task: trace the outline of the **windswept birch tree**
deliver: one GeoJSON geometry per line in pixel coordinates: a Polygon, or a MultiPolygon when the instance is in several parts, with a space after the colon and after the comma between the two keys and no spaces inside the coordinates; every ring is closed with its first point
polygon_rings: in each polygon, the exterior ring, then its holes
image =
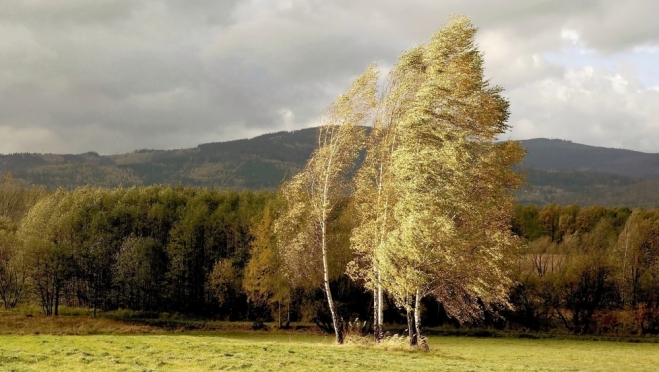
{"type": "Polygon", "coordinates": [[[319,129],[317,148],[302,171],[283,186],[282,194],[287,206],[276,222],[275,228],[278,237],[279,251],[283,256],[289,274],[294,281],[307,280],[315,280],[315,272],[322,272],[321,286],[324,290],[331,315],[337,343],[343,343],[342,330],[335,307],[330,286],[330,265],[329,261],[332,238],[328,233],[328,224],[335,206],[340,200],[351,192],[352,187],[349,177],[364,141],[364,125],[372,120],[378,77],[376,68],[373,64],[359,77],[353,82],[349,90],[331,105],[324,116],[322,125],[319,129]]]}
{"type": "MultiPolygon", "coordinates": [[[[367,158],[358,176],[357,204],[362,224],[353,232],[353,245],[358,257],[352,267],[361,267],[363,275],[372,288],[383,286],[407,311],[412,344],[417,339],[423,348],[428,348],[421,334],[421,299],[431,294],[443,304],[448,314],[461,321],[482,316],[485,307],[493,303],[507,304],[507,289],[510,282],[508,253],[516,242],[508,226],[513,206],[512,191],[520,184],[520,176],[510,169],[523,158],[524,151],[514,142],[495,143],[497,136],[507,131],[508,103],[501,95],[501,87],[490,87],[483,75],[483,57],[474,44],[476,29],[466,17],[455,17],[426,44],[412,49],[401,56],[389,79],[391,87],[380,102],[380,108],[367,158]],[[396,133],[389,138],[381,133],[396,133]]],[[[376,327],[381,326],[381,319],[376,319],[376,327]]]]}
{"type": "Polygon", "coordinates": [[[367,289],[372,290],[374,297],[374,310],[373,325],[375,341],[379,341],[383,334],[383,302],[384,291],[382,283],[382,276],[377,259],[376,251],[384,246],[389,233],[395,228],[395,222],[391,215],[392,207],[396,202],[397,189],[393,182],[391,170],[391,157],[398,144],[398,123],[407,111],[412,108],[416,91],[421,82],[422,74],[415,70],[415,66],[406,62],[413,51],[403,55],[388,76],[385,88],[378,103],[375,120],[367,142],[365,159],[355,177],[356,188],[354,198],[354,202],[358,222],[351,235],[351,247],[355,256],[348,266],[348,274],[354,279],[363,281],[367,289]]]}

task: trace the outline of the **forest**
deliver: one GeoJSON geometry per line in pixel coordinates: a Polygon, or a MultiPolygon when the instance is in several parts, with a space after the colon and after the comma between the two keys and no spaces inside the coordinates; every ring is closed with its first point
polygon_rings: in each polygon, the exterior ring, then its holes
{"type": "MultiPolygon", "coordinates": [[[[40,187],[21,187],[5,174],[0,194],[0,292],[6,309],[25,302],[38,303],[45,314],[57,315],[58,306],[86,307],[104,311],[130,309],[149,315],[166,312],[229,320],[280,321],[283,327],[290,322],[313,322],[326,331],[331,331],[331,321],[320,286],[305,285],[291,286],[278,266],[275,248],[267,243],[273,208],[278,202],[275,194],[156,186],[111,189],[91,188],[50,192],[40,187]]],[[[542,208],[517,205],[511,225],[512,231],[520,240],[513,271],[515,283],[510,298],[511,306],[499,318],[492,316],[467,322],[472,325],[539,331],[561,330],[579,333],[632,335],[659,333],[659,210],[548,205],[542,208]]],[[[343,319],[369,319],[373,305],[373,296],[345,273],[345,266],[352,259],[348,236],[352,224],[351,201],[346,199],[332,218],[330,228],[338,234],[330,272],[335,291],[338,311],[343,319]]],[[[426,299],[423,323],[428,326],[457,325],[436,300],[426,299]]],[[[405,323],[405,311],[385,296],[385,323],[405,323]]]]}

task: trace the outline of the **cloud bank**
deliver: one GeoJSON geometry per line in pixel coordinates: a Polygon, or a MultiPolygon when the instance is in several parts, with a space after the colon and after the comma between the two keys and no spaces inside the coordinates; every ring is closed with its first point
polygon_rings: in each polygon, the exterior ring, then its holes
{"type": "Polygon", "coordinates": [[[503,85],[511,102],[511,131],[502,138],[554,137],[600,146],[627,148],[659,153],[659,48],[659,23],[652,18],[659,12],[659,3],[651,0],[621,1],[556,1],[534,0],[504,1],[394,1],[246,0],[224,1],[198,0],[100,0],[92,2],[83,0],[13,0],[0,3],[0,122],[0,152],[119,153],[142,148],[182,148],[204,143],[249,137],[269,132],[313,126],[324,109],[373,60],[387,70],[403,50],[426,41],[452,14],[465,13],[479,27],[478,44],[485,54],[486,74],[494,84],[503,85]]]}

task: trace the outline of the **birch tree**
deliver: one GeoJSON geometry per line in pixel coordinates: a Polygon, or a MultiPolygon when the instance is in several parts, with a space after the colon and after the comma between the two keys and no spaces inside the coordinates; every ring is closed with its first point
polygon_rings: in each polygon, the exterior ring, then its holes
{"type": "Polygon", "coordinates": [[[397,190],[393,182],[391,171],[391,156],[397,146],[398,132],[397,124],[413,104],[415,94],[423,76],[419,74],[414,64],[407,63],[414,54],[414,50],[403,55],[388,75],[386,85],[377,105],[376,116],[367,142],[365,159],[355,177],[356,187],[354,201],[358,222],[351,235],[351,247],[355,256],[348,266],[348,274],[354,279],[363,281],[367,289],[372,290],[374,297],[374,308],[373,325],[375,341],[379,341],[383,334],[383,303],[384,289],[382,283],[382,273],[379,268],[375,252],[383,247],[390,231],[395,228],[394,220],[391,216],[392,207],[395,203],[397,190]]]}
{"type": "Polygon", "coordinates": [[[643,285],[643,277],[654,277],[651,272],[657,269],[659,262],[659,257],[655,249],[652,249],[653,229],[657,225],[658,219],[656,214],[642,209],[635,209],[626,221],[625,225],[618,238],[615,251],[615,260],[618,266],[617,279],[622,305],[631,305],[636,306],[644,298],[642,289],[643,285]]]}
{"type": "Polygon", "coordinates": [[[15,232],[10,229],[2,229],[2,222],[0,218],[0,299],[3,300],[5,309],[14,308],[24,296],[27,282],[27,269],[20,242],[15,232]]]}
{"type": "Polygon", "coordinates": [[[343,337],[330,286],[330,265],[329,261],[332,237],[328,233],[328,224],[335,206],[350,190],[349,173],[353,168],[363,142],[363,125],[371,120],[378,77],[376,67],[372,65],[352,83],[350,89],[330,106],[323,119],[323,124],[319,129],[317,147],[303,170],[282,187],[282,194],[287,206],[276,223],[276,231],[279,238],[279,249],[289,270],[290,275],[302,280],[314,279],[316,269],[322,273],[321,285],[326,295],[327,302],[331,315],[337,343],[343,343],[343,337]]]}
{"type": "Polygon", "coordinates": [[[483,75],[483,57],[474,44],[476,29],[466,17],[456,17],[434,35],[429,42],[404,54],[399,61],[399,69],[410,72],[404,86],[412,90],[414,98],[396,121],[397,145],[391,154],[390,165],[391,183],[397,191],[396,201],[391,207],[394,229],[387,233],[386,242],[373,252],[373,259],[385,288],[414,316],[415,334],[423,348],[427,348],[421,333],[420,299],[430,294],[441,301],[447,313],[462,321],[482,315],[483,309],[480,304],[506,303],[507,286],[510,282],[507,266],[508,251],[514,246],[515,240],[507,225],[512,213],[512,190],[520,184],[519,176],[510,169],[521,160],[524,153],[515,142],[496,144],[496,138],[508,129],[508,103],[501,95],[501,87],[490,87],[483,75]]]}
{"type": "Polygon", "coordinates": [[[388,232],[392,229],[393,219],[390,218],[390,205],[395,201],[395,195],[389,181],[389,159],[391,152],[395,145],[395,126],[376,121],[367,143],[367,152],[365,160],[356,177],[356,192],[354,198],[355,209],[358,216],[359,225],[353,229],[351,236],[351,247],[356,257],[348,264],[348,274],[354,279],[363,281],[367,289],[373,291],[374,303],[373,327],[375,340],[379,341],[382,335],[383,313],[383,290],[381,280],[381,274],[377,263],[373,260],[375,251],[383,244],[388,232]]]}

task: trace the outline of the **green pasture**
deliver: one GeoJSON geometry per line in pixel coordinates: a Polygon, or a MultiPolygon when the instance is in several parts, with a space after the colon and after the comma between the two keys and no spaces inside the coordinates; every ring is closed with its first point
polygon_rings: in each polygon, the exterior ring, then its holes
{"type": "Polygon", "coordinates": [[[247,332],[204,334],[89,335],[82,336],[64,335],[0,335],[0,371],[213,371],[217,370],[292,371],[484,371],[656,371],[659,366],[659,344],[545,339],[537,340],[505,338],[429,337],[432,352],[393,350],[353,345],[334,346],[332,337],[306,334],[247,332]]]}

